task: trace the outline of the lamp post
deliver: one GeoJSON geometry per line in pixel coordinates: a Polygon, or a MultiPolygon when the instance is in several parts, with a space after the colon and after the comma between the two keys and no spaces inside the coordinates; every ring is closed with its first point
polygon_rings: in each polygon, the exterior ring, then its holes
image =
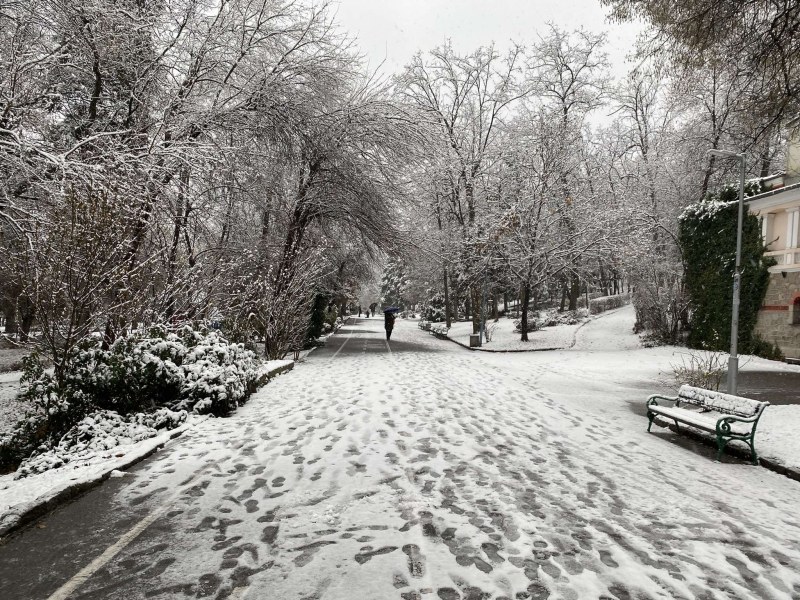
{"type": "Polygon", "coordinates": [[[733,299],[731,325],[731,347],[728,365],[727,390],[729,394],[737,394],[738,364],[738,329],[740,298],[741,268],[741,255],[744,197],[745,163],[745,154],[722,150],[710,149],[707,154],[725,158],[735,158],[739,161],[740,171],[737,235],[734,279],[733,286],[733,299]]]}

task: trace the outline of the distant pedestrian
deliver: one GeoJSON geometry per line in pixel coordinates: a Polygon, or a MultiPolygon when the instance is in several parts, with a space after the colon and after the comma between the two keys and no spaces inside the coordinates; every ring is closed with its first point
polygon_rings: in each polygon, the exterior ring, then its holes
{"type": "Polygon", "coordinates": [[[366,318],[370,318],[370,311],[368,307],[365,312],[366,318]]]}
{"type": "Polygon", "coordinates": [[[384,313],[385,317],[385,322],[386,338],[388,342],[390,340],[394,325],[395,319],[396,318],[394,314],[390,312],[384,313]]]}
{"type": "Polygon", "coordinates": [[[358,307],[358,316],[361,317],[362,315],[362,308],[360,304],[358,307]]]}

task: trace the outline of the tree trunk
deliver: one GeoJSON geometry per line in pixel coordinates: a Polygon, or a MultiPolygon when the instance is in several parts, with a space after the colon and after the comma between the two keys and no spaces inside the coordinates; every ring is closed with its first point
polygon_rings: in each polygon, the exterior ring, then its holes
{"type": "Polygon", "coordinates": [[[503,291],[504,311],[504,313],[507,317],[509,314],[509,295],[507,291],[503,291]]]}
{"type": "Polygon", "coordinates": [[[15,302],[10,302],[4,306],[4,311],[3,311],[6,322],[6,327],[5,331],[6,335],[14,335],[18,333],[18,326],[15,302]]]}
{"type": "Polygon", "coordinates": [[[21,310],[21,317],[19,331],[19,338],[21,342],[27,342],[29,338],[30,331],[32,327],[34,319],[34,313],[32,309],[24,313],[21,310]]]}
{"type": "Polygon", "coordinates": [[[449,296],[448,273],[447,268],[445,265],[443,270],[444,292],[445,316],[446,327],[450,328],[452,324],[452,319],[449,296]]]}
{"type": "Polygon", "coordinates": [[[481,294],[481,289],[477,286],[471,286],[470,292],[472,299],[472,303],[473,309],[472,314],[473,334],[479,333],[480,329],[480,322],[482,309],[481,294]]]}
{"type": "Polygon", "coordinates": [[[577,310],[577,303],[580,296],[580,280],[577,274],[572,274],[570,278],[568,294],[569,306],[568,310],[573,311],[577,310]]]}
{"type": "Polygon", "coordinates": [[[492,303],[491,317],[494,321],[499,318],[499,299],[497,294],[492,294],[492,303]]]}
{"type": "Polygon", "coordinates": [[[528,304],[530,297],[530,285],[527,283],[522,286],[521,317],[520,327],[521,331],[521,341],[528,342],[528,304]]]}

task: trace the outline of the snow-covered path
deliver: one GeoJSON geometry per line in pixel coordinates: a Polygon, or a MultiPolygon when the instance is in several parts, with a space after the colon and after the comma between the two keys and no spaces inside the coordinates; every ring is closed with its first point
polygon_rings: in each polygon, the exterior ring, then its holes
{"type": "Polygon", "coordinates": [[[645,422],[628,404],[645,399],[633,376],[658,365],[635,365],[624,351],[602,362],[596,353],[581,351],[508,355],[472,353],[418,331],[413,323],[399,321],[388,352],[379,320],[358,320],[292,372],[267,386],[232,418],[206,421],[146,464],[106,487],[109,507],[88,512],[85,523],[59,535],[69,507],[0,549],[0,586],[20,598],[174,598],[321,599],[594,598],[800,598],[800,518],[796,512],[800,484],[738,461],[714,463],[707,447],[695,452],[669,434],[645,434],[645,422]],[[67,576],[19,575],[31,560],[48,561],[67,576]],[[95,564],[77,579],[69,578],[97,558],[95,564]]]}

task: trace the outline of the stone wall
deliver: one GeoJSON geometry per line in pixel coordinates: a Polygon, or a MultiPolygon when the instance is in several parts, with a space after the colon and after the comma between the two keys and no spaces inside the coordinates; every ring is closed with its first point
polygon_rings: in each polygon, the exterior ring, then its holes
{"type": "Polygon", "coordinates": [[[785,277],[779,272],[770,274],[769,286],[761,309],[759,312],[755,332],[764,339],[778,345],[785,356],[795,358],[800,357],[800,324],[792,324],[794,300],[800,296],[800,272],[787,272],[785,277]]]}

